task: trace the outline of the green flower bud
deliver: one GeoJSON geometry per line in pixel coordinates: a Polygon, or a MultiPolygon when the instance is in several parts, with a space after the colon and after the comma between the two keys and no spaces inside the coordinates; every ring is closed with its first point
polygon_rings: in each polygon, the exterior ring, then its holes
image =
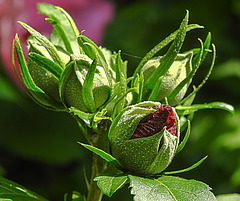
{"type": "MultiPolygon", "coordinates": [[[[157,101],[161,101],[165,99],[178,85],[181,81],[185,79],[191,71],[192,69],[192,59],[193,55],[192,52],[188,52],[190,53],[182,54],[178,54],[178,55],[173,63],[164,76],[162,80],[161,86],[158,94],[155,100],[157,101]]],[[[152,59],[151,59],[144,65],[142,69],[144,77],[144,81],[146,82],[157,68],[160,64],[161,60],[164,57],[157,57],[152,59]]],[[[170,106],[171,105],[176,105],[182,100],[185,95],[187,91],[188,85],[189,85],[191,81],[189,81],[189,84],[186,84],[175,97],[175,98],[169,101],[170,106]]]]}
{"type": "Polygon", "coordinates": [[[116,117],[109,131],[112,155],[119,161],[126,170],[139,174],[150,175],[159,173],[166,169],[166,168],[171,162],[175,154],[175,152],[178,146],[180,133],[179,119],[174,109],[168,105],[164,105],[158,102],[153,102],[147,101],[129,107],[116,117]]]}
{"type": "Polygon", "coordinates": [[[83,89],[82,91],[89,69],[93,62],[90,58],[85,55],[81,55],[81,58],[75,59],[66,69],[66,73],[63,79],[63,82],[61,88],[61,95],[63,101],[67,107],[74,107],[84,112],[94,112],[105,103],[108,99],[110,95],[110,88],[108,80],[105,72],[103,67],[97,65],[92,83],[92,90],[94,109],[90,108],[88,104],[89,100],[88,102],[85,98],[89,95],[88,94],[84,94],[83,89]]]}
{"type": "Polygon", "coordinates": [[[50,60],[52,60],[51,56],[49,54],[45,48],[34,43],[30,43],[29,51],[28,56],[28,61],[27,66],[30,74],[35,84],[50,97],[51,97],[56,104],[59,104],[61,108],[65,108],[64,107],[61,102],[59,94],[59,79],[45,69],[38,63],[34,60],[36,58],[32,55],[36,54],[50,60]]]}

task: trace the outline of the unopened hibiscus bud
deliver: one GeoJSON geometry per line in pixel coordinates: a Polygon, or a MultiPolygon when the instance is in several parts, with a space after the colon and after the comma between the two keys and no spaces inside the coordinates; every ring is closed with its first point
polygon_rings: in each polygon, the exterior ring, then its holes
{"type": "MultiPolygon", "coordinates": [[[[158,94],[155,100],[158,101],[163,101],[178,85],[180,83],[186,78],[191,71],[192,69],[192,59],[193,55],[192,52],[188,52],[190,53],[182,54],[178,54],[178,55],[173,63],[167,72],[164,76],[162,80],[161,86],[158,94]]],[[[144,65],[142,69],[144,77],[144,81],[146,82],[157,68],[160,64],[163,57],[158,57],[151,59],[144,65]]],[[[171,105],[176,105],[182,100],[186,93],[188,88],[188,84],[186,84],[173,99],[169,101],[170,106],[171,105]]]]}
{"type": "Polygon", "coordinates": [[[113,155],[122,165],[126,170],[134,173],[148,175],[157,174],[163,171],[171,163],[178,145],[180,133],[179,123],[179,119],[174,109],[168,105],[165,105],[158,102],[154,102],[146,101],[132,106],[127,109],[114,120],[110,129],[109,133],[111,145],[111,150],[113,155]]]}
{"type": "Polygon", "coordinates": [[[84,112],[94,112],[100,107],[108,100],[110,93],[110,89],[108,80],[103,67],[97,65],[95,70],[94,77],[92,81],[86,79],[91,65],[93,64],[93,61],[85,55],[81,55],[81,58],[75,58],[66,69],[66,73],[63,79],[63,82],[61,88],[61,93],[62,99],[65,104],[68,108],[70,107],[74,107],[84,112]],[[83,86],[85,82],[91,82],[92,87],[91,91],[93,96],[92,105],[90,100],[89,102],[90,95],[83,90],[83,86]]]}
{"type": "Polygon", "coordinates": [[[63,108],[64,108],[60,100],[59,91],[59,79],[45,69],[43,68],[43,64],[39,62],[36,62],[36,57],[40,57],[51,60],[51,57],[45,48],[34,43],[30,43],[27,66],[30,74],[35,84],[50,97],[63,108]]]}

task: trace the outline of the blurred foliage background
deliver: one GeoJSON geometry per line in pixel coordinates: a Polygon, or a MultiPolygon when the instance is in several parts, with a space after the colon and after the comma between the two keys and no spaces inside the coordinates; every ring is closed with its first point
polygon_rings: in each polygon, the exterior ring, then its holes
{"type": "MultiPolygon", "coordinates": [[[[215,68],[212,75],[206,85],[201,89],[196,98],[195,103],[201,103],[215,101],[222,101],[232,104],[236,109],[236,113],[233,117],[224,111],[214,110],[208,110],[197,112],[192,123],[192,130],[190,139],[186,147],[174,160],[168,170],[182,169],[191,165],[206,155],[210,156],[200,167],[188,173],[180,174],[179,176],[203,181],[212,187],[214,194],[240,193],[240,53],[240,0],[223,1],[213,0],[204,0],[200,1],[186,0],[179,1],[175,0],[134,0],[130,1],[124,0],[115,0],[115,17],[107,28],[104,40],[102,45],[113,51],[122,50],[123,58],[128,61],[128,72],[130,76],[142,57],[153,47],[177,28],[185,14],[187,8],[190,12],[190,23],[195,23],[205,26],[203,30],[195,30],[188,33],[182,51],[200,46],[197,38],[205,39],[208,32],[212,32],[212,38],[217,48],[217,58],[215,68]]],[[[19,183],[53,201],[63,200],[64,193],[76,190],[82,193],[86,193],[83,169],[85,169],[88,177],[90,174],[91,153],[78,145],[77,141],[84,141],[75,121],[68,114],[46,111],[34,103],[8,79],[2,68],[0,68],[0,175],[19,183]]],[[[197,85],[205,75],[211,62],[211,54],[205,60],[193,82],[197,85]]],[[[131,200],[132,196],[128,194],[129,189],[123,188],[110,199],[104,196],[104,200],[131,200]]]]}

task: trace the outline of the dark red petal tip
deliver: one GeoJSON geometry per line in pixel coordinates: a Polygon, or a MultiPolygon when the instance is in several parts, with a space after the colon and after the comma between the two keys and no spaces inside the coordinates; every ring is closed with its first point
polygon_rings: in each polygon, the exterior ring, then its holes
{"type": "Polygon", "coordinates": [[[175,117],[174,113],[172,109],[169,105],[165,105],[163,103],[160,107],[156,107],[155,110],[157,110],[153,112],[144,117],[139,123],[136,129],[130,139],[143,138],[151,136],[159,132],[165,127],[168,132],[175,136],[177,136],[176,127],[175,117]]]}

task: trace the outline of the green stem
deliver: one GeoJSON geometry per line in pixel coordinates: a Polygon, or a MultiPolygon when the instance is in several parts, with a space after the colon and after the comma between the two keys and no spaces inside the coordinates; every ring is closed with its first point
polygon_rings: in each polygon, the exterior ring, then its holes
{"type": "MultiPolygon", "coordinates": [[[[105,171],[107,167],[107,162],[105,161],[100,157],[94,154],[93,153],[92,173],[91,177],[91,181],[88,190],[87,201],[101,201],[102,199],[103,194],[99,188],[98,189],[97,183],[92,180],[100,173],[105,171]]],[[[108,120],[103,120],[98,126],[97,130],[94,131],[89,129],[89,133],[88,134],[90,141],[92,145],[101,149],[109,153],[108,131],[110,124],[108,120]]]]}

